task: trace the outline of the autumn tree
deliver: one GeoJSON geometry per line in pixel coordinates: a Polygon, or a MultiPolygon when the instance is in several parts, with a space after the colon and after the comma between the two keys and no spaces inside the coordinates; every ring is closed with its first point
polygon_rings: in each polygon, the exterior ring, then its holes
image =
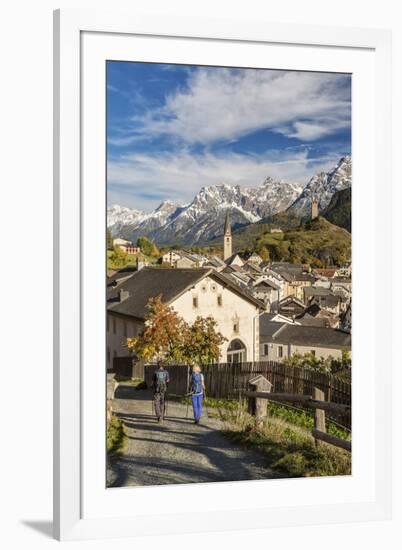
{"type": "Polygon", "coordinates": [[[215,362],[219,359],[220,353],[220,347],[227,339],[221,333],[216,330],[217,324],[215,320],[211,317],[204,318],[199,315],[192,325],[188,326],[184,336],[183,351],[183,356],[188,364],[206,364],[215,362]]]}
{"type": "Polygon", "coordinates": [[[169,363],[205,364],[216,361],[219,357],[220,353],[219,347],[223,344],[226,339],[221,333],[216,330],[217,323],[212,317],[205,318],[198,316],[192,326],[188,324],[175,312],[173,308],[163,303],[160,297],[150,299],[144,328],[138,337],[127,338],[127,346],[129,350],[147,361],[162,359],[169,363]]]}
{"type": "Polygon", "coordinates": [[[151,361],[155,358],[170,362],[182,362],[183,358],[182,354],[183,350],[183,335],[187,328],[185,323],[172,308],[167,305],[162,303],[161,296],[150,299],[147,306],[148,310],[144,328],[138,337],[130,338],[127,339],[127,345],[128,349],[147,361],[151,361]]]}

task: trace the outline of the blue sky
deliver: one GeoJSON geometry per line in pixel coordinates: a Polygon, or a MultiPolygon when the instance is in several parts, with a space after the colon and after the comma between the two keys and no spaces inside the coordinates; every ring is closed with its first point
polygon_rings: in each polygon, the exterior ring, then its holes
{"type": "Polygon", "coordinates": [[[322,73],[140,63],[111,61],[107,63],[107,110],[108,204],[118,204],[151,212],[162,200],[169,199],[184,204],[189,202],[202,186],[226,183],[232,185],[259,186],[267,176],[305,184],[315,173],[332,168],[342,156],[351,153],[351,79],[349,75],[322,73]]]}

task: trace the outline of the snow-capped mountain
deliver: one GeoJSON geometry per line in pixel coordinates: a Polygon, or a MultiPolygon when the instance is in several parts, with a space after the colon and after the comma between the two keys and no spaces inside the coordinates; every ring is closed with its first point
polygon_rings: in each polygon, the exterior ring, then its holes
{"type": "Polygon", "coordinates": [[[154,211],[148,214],[115,205],[108,210],[108,224],[113,234],[134,241],[140,236],[147,236],[159,244],[177,243],[190,244],[208,241],[222,234],[226,211],[230,210],[233,227],[253,223],[284,210],[295,201],[302,191],[303,187],[297,183],[289,183],[282,181],[276,181],[269,177],[258,187],[243,187],[224,184],[213,186],[203,187],[190,204],[181,206],[169,201],[165,201],[154,211]]]}
{"type": "Polygon", "coordinates": [[[311,211],[311,202],[314,198],[318,203],[318,209],[319,213],[323,212],[329,204],[335,192],[351,187],[352,177],[352,163],[351,156],[347,156],[340,159],[339,163],[330,172],[322,172],[312,177],[300,195],[288,209],[287,212],[294,214],[301,217],[308,217],[311,211]]]}

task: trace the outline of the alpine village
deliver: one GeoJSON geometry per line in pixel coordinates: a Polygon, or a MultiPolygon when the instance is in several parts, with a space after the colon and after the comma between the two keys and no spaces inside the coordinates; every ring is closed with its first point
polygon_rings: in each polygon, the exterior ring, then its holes
{"type": "Polygon", "coordinates": [[[189,205],[178,205],[167,199],[151,214],[115,205],[108,208],[107,253],[106,329],[108,486],[138,485],[342,475],[351,474],[351,343],[352,319],[351,206],[351,157],[343,157],[330,172],[316,174],[305,187],[268,178],[261,186],[246,188],[222,184],[203,188],[189,205]],[[189,419],[188,383],[194,366],[200,367],[205,382],[204,409],[199,426],[194,426],[189,419]],[[156,423],[152,395],[154,375],[159,366],[169,373],[163,424],[156,423]]]}

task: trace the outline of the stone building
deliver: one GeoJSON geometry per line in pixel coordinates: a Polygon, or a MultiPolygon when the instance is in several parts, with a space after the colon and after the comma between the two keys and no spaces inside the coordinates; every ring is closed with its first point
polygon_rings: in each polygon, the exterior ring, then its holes
{"type": "Polygon", "coordinates": [[[267,360],[280,361],[297,353],[304,355],[306,353],[311,353],[317,357],[326,359],[330,356],[339,360],[342,358],[342,350],[351,351],[351,335],[341,330],[329,328],[312,326],[302,326],[294,324],[281,323],[269,321],[262,319],[260,327],[260,354],[261,360],[267,360]]]}
{"type": "Polygon", "coordinates": [[[147,267],[121,280],[115,278],[108,286],[107,301],[107,347],[108,367],[112,366],[114,358],[127,356],[126,339],[138,335],[144,326],[148,303],[150,298],[161,296],[162,301],[170,306],[188,323],[193,323],[198,316],[205,317],[211,316],[217,323],[217,330],[228,339],[221,347],[219,362],[259,361],[259,317],[265,308],[264,304],[233,282],[226,276],[213,269],[200,268],[186,269],[168,269],[147,267]]]}

